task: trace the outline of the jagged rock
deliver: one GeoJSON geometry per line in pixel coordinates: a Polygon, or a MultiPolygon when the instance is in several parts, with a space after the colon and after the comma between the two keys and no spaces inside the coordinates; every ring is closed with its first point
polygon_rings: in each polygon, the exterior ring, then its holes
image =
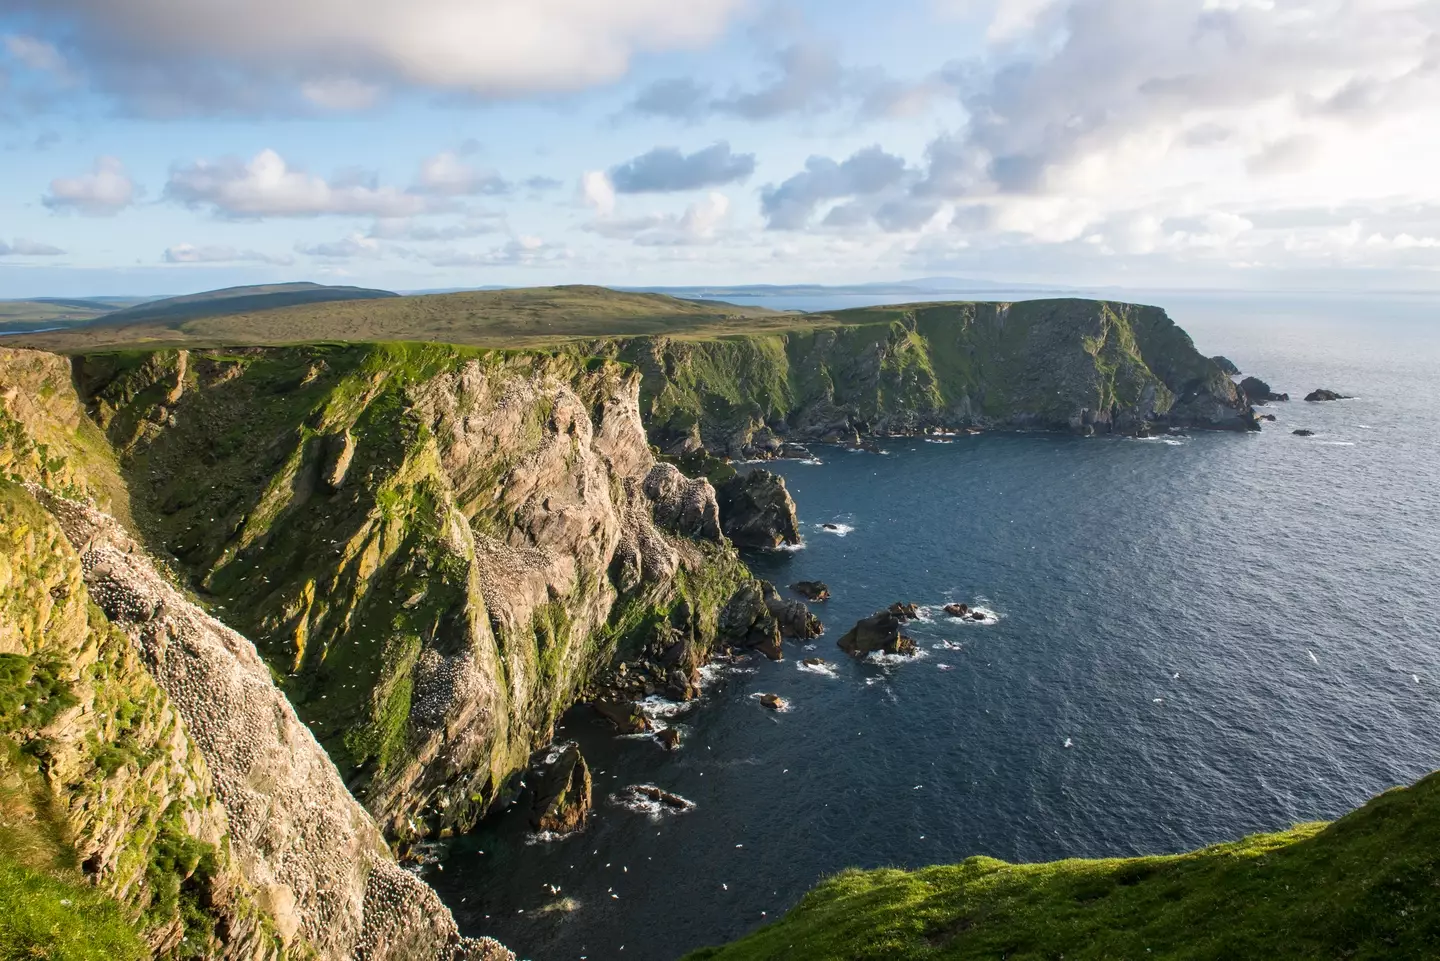
{"type": "Polygon", "coordinates": [[[679,534],[719,542],[722,538],[719,510],[715,490],[708,480],[686,478],[676,466],[658,462],[647,475],[644,484],[644,491],[653,503],[655,520],[661,527],[679,534]]]}
{"type": "Polygon", "coordinates": [[[654,726],[635,702],[619,702],[597,701],[592,703],[592,707],[603,717],[614,725],[618,734],[634,734],[650,732],[654,726]]]}
{"type": "Polygon", "coordinates": [[[1325,402],[1346,399],[1351,399],[1348,395],[1344,395],[1332,390],[1324,389],[1316,389],[1307,395],[1304,399],[1308,402],[1325,402]]]}
{"type": "Polygon", "coordinates": [[[1315,432],[1311,429],[1297,429],[1291,432],[1296,436],[1305,437],[1314,436],[1315,432]]]}
{"type": "Polygon", "coordinates": [[[335,493],[340,490],[344,482],[355,453],[356,441],[351,432],[347,430],[341,433],[326,436],[323,442],[321,480],[323,485],[328,492],[335,493]]]}
{"type": "Polygon", "coordinates": [[[770,693],[766,693],[761,696],[760,701],[761,705],[766,708],[775,711],[780,711],[786,708],[788,704],[785,699],[776,694],[770,693]]]}
{"type": "Polygon", "coordinates": [[[577,744],[571,742],[545,754],[534,773],[534,796],[529,817],[532,829],[559,834],[569,834],[582,829],[586,826],[592,806],[592,780],[590,772],[577,744]]]}
{"type": "Polygon", "coordinates": [[[720,486],[717,491],[721,524],[724,532],[737,546],[753,548],[775,548],[785,544],[797,544],[801,541],[794,503],[788,491],[783,477],[763,469],[754,469],[747,473],[737,475],[720,486]]]}
{"type": "Polygon", "coordinates": [[[838,646],[847,653],[856,657],[863,657],[875,651],[893,654],[913,654],[916,650],[914,641],[902,633],[901,629],[906,620],[891,607],[861,620],[838,641],[838,646]]]}
{"type": "Polygon", "coordinates": [[[777,624],[783,637],[801,640],[805,640],[822,635],[824,629],[823,625],[803,602],[783,598],[770,583],[762,581],[765,605],[777,624]]]}
{"type": "Polygon", "coordinates": [[[1229,376],[1236,376],[1242,373],[1240,370],[1231,360],[1221,354],[1211,358],[1211,360],[1223,373],[1229,376]]]}
{"type": "Polygon", "coordinates": [[[1269,384],[1253,375],[1243,379],[1240,383],[1240,389],[1251,403],[1268,402],[1284,402],[1290,399],[1288,393],[1274,393],[1269,384]]]}
{"type": "Polygon", "coordinates": [[[677,667],[670,670],[666,678],[665,696],[673,701],[686,702],[699,696],[701,692],[699,672],[695,668],[688,672],[683,671],[677,667]]]}
{"type": "Polygon", "coordinates": [[[815,657],[804,659],[803,663],[807,666],[814,667],[819,667],[824,666],[828,663],[823,658],[815,657]]]}
{"type": "Polygon", "coordinates": [[[918,609],[915,604],[907,602],[895,602],[888,607],[887,611],[902,621],[907,621],[917,619],[919,615],[918,609]]]}
{"type": "Polygon", "coordinates": [[[830,598],[831,594],[826,584],[818,581],[800,581],[790,585],[790,589],[810,601],[824,601],[830,598]]]}
{"type": "Polygon", "coordinates": [[[668,750],[673,751],[679,749],[681,742],[681,735],[678,729],[673,727],[667,727],[657,735],[658,742],[668,750]]]}
{"type": "Polygon", "coordinates": [[[651,785],[634,785],[628,789],[635,794],[677,810],[687,810],[693,806],[688,800],[678,795],[651,785]]]}
{"type": "Polygon", "coordinates": [[[961,603],[957,604],[947,604],[944,608],[944,612],[951,617],[960,618],[965,618],[969,616],[970,612],[968,605],[961,603]]]}
{"type": "Polygon", "coordinates": [[[781,660],[783,656],[780,628],[766,601],[767,587],[773,592],[773,588],[762,582],[754,582],[744,586],[734,594],[721,611],[718,625],[720,637],[737,647],[756,650],[773,660],[781,660]]]}

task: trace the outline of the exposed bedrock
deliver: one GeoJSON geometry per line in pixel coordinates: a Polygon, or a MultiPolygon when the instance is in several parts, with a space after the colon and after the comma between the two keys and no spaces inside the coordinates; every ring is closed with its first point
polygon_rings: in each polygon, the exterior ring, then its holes
{"type": "Polygon", "coordinates": [[[800,543],[799,525],[796,509],[783,477],[770,471],[756,468],[738,474],[721,484],[717,492],[721,525],[725,535],[738,546],[752,548],[773,548],[800,543]]]}
{"type": "Polygon", "coordinates": [[[864,657],[873,652],[907,655],[916,653],[915,641],[903,634],[903,626],[908,618],[895,609],[901,605],[895,605],[858,621],[854,627],[839,639],[838,646],[847,653],[856,657],[864,657]]]}

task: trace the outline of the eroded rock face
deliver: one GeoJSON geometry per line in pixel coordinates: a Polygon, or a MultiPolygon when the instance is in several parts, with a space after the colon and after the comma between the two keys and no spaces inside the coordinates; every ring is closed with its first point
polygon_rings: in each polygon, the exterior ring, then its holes
{"type": "Polygon", "coordinates": [[[644,487],[645,494],[652,501],[655,520],[661,527],[682,535],[718,542],[722,539],[720,517],[715,490],[708,480],[686,478],[675,465],[657,462],[646,476],[644,487]]]}
{"type": "Polygon", "coordinates": [[[722,485],[718,490],[720,517],[724,532],[737,546],[753,548],[776,548],[786,544],[792,545],[800,543],[799,525],[794,503],[790,496],[783,477],[764,469],[756,469],[736,476],[722,485]]]}
{"type": "Polygon", "coordinates": [[[757,650],[772,660],[781,660],[783,656],[780,627],[767,604],[767,593],[774,591],[772,586],[760,582],[741,588],[727,603],[720,615],[720,628],[722,635],[738,647],[757,650]]]}
{"type": "Polygon", "coordinates": [[[211,774],[216,796],[226,811],[232,850],[247,880],[268,895],[269,905],[288,905],[294,928],[292,936],[324,958],[411,961],[514,958],[493,942],[462,939],[448,910],[431,889],[393,862],[380,832],[363,807],[349,794],[332,762],[271,680],[269,670],[249,641],[190,603],[159,575],[140,548],[112,519],[84,506],[36,490],[80,554],[90,596],[137,647],[148,670],[179,711],[211,774]]]}
{"type": "Polygon", "coordinates": [[[761,582],[763,586],[765,603],[770,614],[774,619],[783,637],[800,640],[807,640],[821,635],[825,627],[803,602],[787,599],[781,596],[769,582],[761,582]]]}

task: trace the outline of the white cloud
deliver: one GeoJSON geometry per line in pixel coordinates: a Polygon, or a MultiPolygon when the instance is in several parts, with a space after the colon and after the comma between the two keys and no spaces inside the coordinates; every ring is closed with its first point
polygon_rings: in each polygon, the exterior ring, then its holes
{"type": "Polygon", "coordinates": [[[13,256],[47,257],[65,255],[65,250],[54,246],[21,238],[15,238],[10,244],[0,239],[0,257],[13,256]]]}
{"type": "Polygon", "coordinates": [[[610,214],[615,209],[616,195],[615,188],[608,175],[603,171],[587,171],[580,177],[579,190],[582,201],[597,210],[602,216],[610,214]]]}
{"type": "Polygon", "coordinates": [[[718,192],[711,192],[704,198],[689,205],[679,215],[657,213],[627,218],[601,217],[584,225],[586,231],[611,239],[631,240],[637,245],[654,247],[705,244],[714,241],[729,212],[731,204],[728,197],[718,192]]]}
{"type": "Polygon", "coordinates": [[[296,243],[297,252],[313,256],[334,260],[377,257],[381,255],[381,246],[378,240],[372,237],[356,233],[336,241],[311,244],[296,243]]]}
{"type": "Polygon", "coordinates": [[[289,265],[293,263],[293,258],[286,256],[274,256],[251,250],[245,250],[223,245],[206,245],[198,246],[188,243],[180,243],[167,248],[163,255],[163,260],[168,263],[177,264],[254,263],[262,263],[278,265],[289,265]]]}
{"type": "Polygon", "coordinates": [[[301,95],[308,102],[321,109],[342,112],[362,111],[373,106],[382,98],[383,90],[379,85],[348,77],[327,77],[304,81],[300,88],[301,95]]]}
{"type": "Polygon", "coordinates": [[[511,186],[495,171],[476,167],[466,162],[455,151],[444,151],[423,161],[418,180],[418,189],[431,193],[448,196],[478,195],[497,195],[509,192],[511,186]]]}
{"type": "Polygon", "coordinates": [[[566,248],[550,244],[535,236],[519,236],[501,246],[482,251],[473,251],[450,249],[437,251],[424,256],[425,260],[433,266],[442,267],[530,266],[540,266],[562,262],[571,259],[571,252],[566,248]]]}
{"type": "Polygon", "coordinates": [[[393,188],[369,185],[360,178],[338,178],[333,182],[291,167],[275,150],[265,149],[247,163],[231,157],[214,162],[203,160],[173,169],[165,189],[165,197],[193,208],[209,208],[218,216],[234,218],[309,217],[324,215],[357,215],[381,217],[407,217],[445,208],[431,199],[393,188]]]}
{"type": "Polygon", "coordinates": [[[137,195],[137,189],[120,160],[111,156],[98,157],[91,172],[72,177],[60,177],[51,181],[49,193],[41,199],[43,204],[50,209],[60,211],[73,211],[90,216],[107,216],[117,213],[130,205],[137,195]]]}
{"type": "Polygon", "coordinates": [[[55,46],[47,41],[32,36],[11,34],[4,37],[6,51],[9,56],[27,68],[63,76],[68,75],[68,68],[64,57],[55,46]]]}
{"type": "Polygon", "coordinates": [[[98,70],[103,83],[121,95],[141,102],[158,87],[164,97],[188,97],[189,107],[203,109],[229,100],[247,103],[254,90],[292,81],[323,107],[335,103],[334,92],[312,86],[341,77],[360,85],[430,88],[496,98],[576,90],[614,81],[626,73],[635,54],[696,48],[719,37],[748,0],[610,0],[604,4],[586,0],[251,0],[245,3],[199,3],[189,0],[14,0],[11,5],[29,9],[40,23],[66,32],[98,70]]]}

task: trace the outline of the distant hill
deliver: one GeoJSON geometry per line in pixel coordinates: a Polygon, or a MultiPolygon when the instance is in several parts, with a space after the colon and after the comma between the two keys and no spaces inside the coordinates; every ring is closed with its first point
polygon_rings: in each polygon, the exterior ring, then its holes
{"type": "Polygon", "coordinates": [[[330,286],[304,282],[284,284],[241,286],[152,301],[106,314],[100,323],[104,326],[155,324],[178,326],[188,321],[206,318],[238,315],[287,307],[346,301],[398,298],[399,294],[389,291],[348,286],[330,286]]]}
{"type": "Polygon", "coordinates": [[[97,300],[45,298],[0,301],[0,332],[15,330],[27,330],[41,327],[60,326],[89,322],[116,309],[116,305],[97,300]]]}
{"type": "MultiPolygon", "coordinates": [[[[368,297],[294,303],[267,297],[259,307],[244,307],[253,301],[252,287],[240,296],[177,298],[107,315],[100,322],[73,329],[7,338],[7,345],[73,352],[128,345],[160,346],[275,345],[323,341],[428,341],[496,347],[524,347],[580,339],[669,333],[690,336],[736,334],[813,325],[803,314],[590,286],[561,286],[477,291],[404,297],[370,290],[368,297]]],[[[352,288],[318,288],[322,291],[344,291],[352,288]]]]}

